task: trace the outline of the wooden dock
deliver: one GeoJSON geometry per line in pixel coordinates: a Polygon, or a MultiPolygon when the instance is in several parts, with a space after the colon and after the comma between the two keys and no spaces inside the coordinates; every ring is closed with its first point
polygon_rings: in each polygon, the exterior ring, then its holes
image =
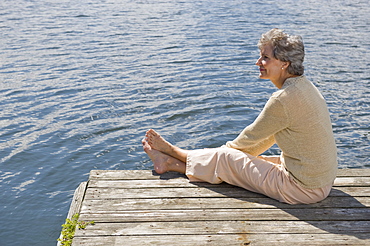
{"type": "Polygon", "coordinates": [[[206,183],[190,183],[185,176],[174,173],[157,175],[151,171],[114,171],[92,170],[88,181],[81,184],[75,193],[68,216],[79,213],[81,221],[95,221],[95,225],[89,225],[83,230],[77,230],[72,245],[102,245],[106,246],[149,245],[265,245],[370,245],[370,169],[342,169],[339,173],[329,197],[320,203],[308,205],[292,205],[284,204],[259,194],[253,193],[237,187],[226,184],[213,185],[206,183]]]}

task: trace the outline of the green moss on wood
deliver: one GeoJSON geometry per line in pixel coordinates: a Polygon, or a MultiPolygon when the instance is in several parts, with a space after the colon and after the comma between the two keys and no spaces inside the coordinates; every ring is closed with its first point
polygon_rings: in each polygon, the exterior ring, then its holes
{"type": "Polygon", "coordinates": [[[61,233],[62,237],[58,239],[57,240],[61,242],[61,245],[66,246],[71,246],[72,244],[72,240],[73,240],[76,228],[76,227],[79,229],[85,229],[87,225],[94,225],[94,224],[93,220],[92,222],[78,221],[79,217],[79,215],[77,212],[76,214],[72,216],[72,219],[68,219],[67,217],[65,224],[62,225],[62,229],[61,233]]]}

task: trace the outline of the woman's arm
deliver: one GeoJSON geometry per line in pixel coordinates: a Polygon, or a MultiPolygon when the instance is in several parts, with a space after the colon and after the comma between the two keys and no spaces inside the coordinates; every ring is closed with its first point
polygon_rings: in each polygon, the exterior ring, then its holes
{"type": "Polygon", "coordinates": [[[256,156],[261,154],[269,148],[275,143],[275,139],[274,135],[278,132],[288,127],[289,125],[289,116],[282,104],[276,96],[272,96],[266,104],[264,108],[256,119],[252,124],[248,126],[241,132],[237,138],[232,141],[227,142],[225,146],[237,149],[250,154],[256,156]]]}

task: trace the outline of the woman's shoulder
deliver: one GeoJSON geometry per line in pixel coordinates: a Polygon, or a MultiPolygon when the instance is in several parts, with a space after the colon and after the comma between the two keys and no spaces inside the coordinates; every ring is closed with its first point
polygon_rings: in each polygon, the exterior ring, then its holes
{"type": "Polygon", "coordinates": [[[326,105],[324,99],[319,91],[314,84],[310,81],[304,76],[300,76],[289,80],[287,85],[273,94],[274,99],[278,101],[282,104],[284,108],[289,108],[289,112],[290,111],[302,110],[307,107],[310,108],[317,108],[313,106],[316,105],[319,107],[323,107],[326,105]]]}
{"type": "Polygon", "coordinates": [[[300,102],[309,100],[309,98],[312,98],[313,89],[314,87],[312,83],[304,76],[298,76],[300,77],[296,77],[287,79],[282,88],[272,94],[271,99],[279,101],[282,105],[287,105],[290,107],[296,107],[293,105],[298,105],[301,103],[300,102]]]}

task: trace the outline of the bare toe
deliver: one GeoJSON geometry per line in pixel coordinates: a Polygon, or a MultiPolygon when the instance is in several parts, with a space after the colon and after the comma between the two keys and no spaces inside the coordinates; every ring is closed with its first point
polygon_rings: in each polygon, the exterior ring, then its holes
{"type": "Polygon", "coordinates": [[[158,133],[155,130],[151,129],[147,131],[146,135],[146,139],[148,143],[151,147],[153,149],[155,149],[167,154],[171,155],[171,151],[173,146],[168,142],[158,133]]]}
{"type": "Polygon", "coordinates": [[[145,138],[143,138],[142,141],[143,148],[146,153],[149,153],[147,152],[152,150],[151,147],[145,138]]]}
{"type": "Polygon", "coordinates": [[[146,136],[147,140],[151,142],[156,138],[160,137],[160,133],[159,135],[155,130],[151,129],[150,129],[146,132],[146,136]]]}
{"type": "Polygon", "coordinates": [[[159,151],[152,148],[146,140],[145,137],[142,141],[144,151],[145,151],[152,161],[154,166],[154,170],[159,174],[162,174],[168,171],[167,160],[168,158],[169,157],[159,151]]]}

